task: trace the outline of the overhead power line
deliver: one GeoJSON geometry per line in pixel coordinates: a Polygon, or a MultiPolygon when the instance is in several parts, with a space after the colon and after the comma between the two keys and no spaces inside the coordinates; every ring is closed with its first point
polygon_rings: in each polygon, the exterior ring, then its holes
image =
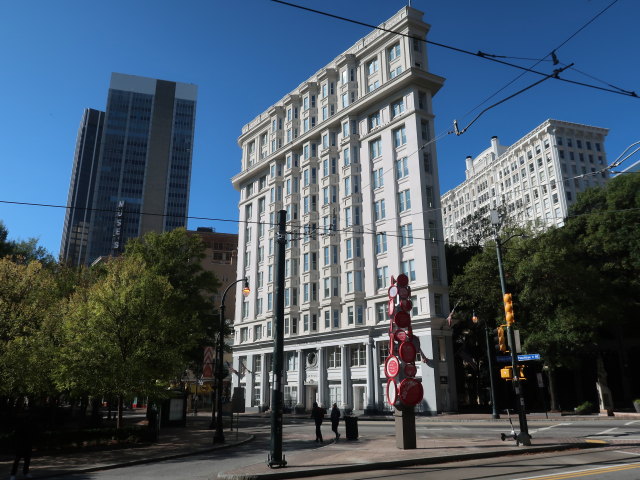
{"type": "MultiPolygon", "coordinates": [[[[546,76],[549,74],[498,59],[498,56],[494,56],[481,51],[474,52],[460,48],[407,34],[399,32],[345,17],[291,3],[280,0],[270,0],[273,2],[325,16],[389,33],[398,35],[428,44],[491,61],[524,71],[534,73],[542,76],[546,76]]],[[[612,93],[636,98],[640,98],[635,92],[620,91],[585,83],[559,77],[553,77],[559,80],[565,82],[612,93]]]]}

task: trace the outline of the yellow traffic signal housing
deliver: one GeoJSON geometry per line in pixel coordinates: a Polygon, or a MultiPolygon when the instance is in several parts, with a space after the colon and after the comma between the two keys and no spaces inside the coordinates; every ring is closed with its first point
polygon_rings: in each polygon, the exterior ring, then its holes
{"type": "Polygon", "coordinates": [[[508,347],[508,343],[506,335],[506,325],[502,325],[497,328],[498,342],[498,348],[501,353],[506,353],[509,351],[508,347]]]}
{"type": "Polygon", "coordinates": [[[512,294],[506,293],[504,296],[504,305],[506,322],[509,327],[515,322],[513,309],[512,298],[512,294]]]}
{"type": "Polygon", "coordinates": [[[521,380],[525,380],[528,378],[526,378],[524,370],[525,366],[523,365],[518,365],[518,379],[521,380]]]}
{"type": "Polygon", "coordinates": [[[511,366],[508,366],[504,367],[500,370],[501,378],[507,380],[512,380],[512,368],[511,366]]]}

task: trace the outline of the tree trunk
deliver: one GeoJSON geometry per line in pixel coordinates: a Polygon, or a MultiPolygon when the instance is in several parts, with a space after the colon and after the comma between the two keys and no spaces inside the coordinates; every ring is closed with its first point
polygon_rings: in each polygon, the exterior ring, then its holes
{"type": "Polygon", "coordinates": [[[117,400],[117,420],[116,429],[121,429],[123,425],[123,397],[120,395],[118,395],[117,400]]]}
{"type": "Polygon", "coordinates": [[[555,383],[555,374],[554,370],[550,366],[547,370],[549,390],[550,402],[550,411],[554,411],[558,410],[555,383]]]}

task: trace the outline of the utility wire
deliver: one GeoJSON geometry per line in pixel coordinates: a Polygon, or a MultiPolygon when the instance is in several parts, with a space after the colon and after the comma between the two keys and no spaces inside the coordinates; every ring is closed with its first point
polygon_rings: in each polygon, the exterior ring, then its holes
{"type": "Polygon", "coordinates": [[[487,107],[480,112],[466,127],[459,131],[457,120],[454,120],[454,133],[458,136],[463,134],[485,113],[489,110],[522,93],[534,87],[551,78],[559,78],[558,74],[570,67],[574,64],[571,64],[563,68],[554,70],[554,72],[526,87],[499,101],[487,107]]]}
{"type": "MultiPolygon", "coordinates": [[[[388,29],[352,19],[291,3],[280,0],[270,0],[273,2],[326,16],[351,23],[367,27],[372,29],[379,30],[409,38],[415,40],[461,53],[474,56],[521,70],[543,76],[547,76],[549,74],[501,60],[491,55],[481,51],[475,52],[433,41],[400,32],[393,31],[388,29]]],[[[635,92],[627,93],[616,90],[576,81],[559,77],[553,77],[559,80],[565,82],[599,90],[631,97],[640,98],[635,92]]]]}

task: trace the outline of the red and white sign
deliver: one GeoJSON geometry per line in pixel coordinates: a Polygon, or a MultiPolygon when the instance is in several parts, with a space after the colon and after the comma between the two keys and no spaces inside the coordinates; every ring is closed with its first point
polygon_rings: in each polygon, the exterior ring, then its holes
{"type": "Polygon", "coordinates": [[[393,317],[393,315],[395,311],[395,299],[391,298],[393,299],[389,299],[388,306],[388,313],[389,317],[393,317]]]}
{"type": "Polygon", "coordinates": [[[398,395],[401,401],[406,405],[412,406],[418,404],[422,400],[424,391],[423,390],[422,384],[413,378],[405,378],[400,384],[398,388],[398,395]]]}
{"type": "Polygon", "coordinates": [[[415,377],[415,376],[417,372],[417,367],[413,364],[406,364],[404,368],[404,372],[406,377],[415,377]]]}
{"type": "Polygon", "coordinates": [[[415,345],[409,341],[405,341],[400,344],[399,351],[399,355],[402,361],[406,363],[411,363],[415,361],[416,355],[416,350],[415,345]]]}
{"type": "Polygon", "coordinates": [[[395,332],[395,340],[396,338],[399,342],[403,342],[406,341],[407,337],[407,333],[403,330],[399,329],[395,332]]]}
{"type": "Polygon", "coordinates": [[[398,288],[394,285],[392,285],[388,290],[388,295],[389,299],[395,299],[398,293],[398,288]]]}
{"type": "Polygon", "coordinates": [[[388,380],[387,385],[387,400],[390,406],[391,405],[395,405],[397,397],[398,389],[396,382],[393,378],[388,380]]]}
{"type": "Polygon", "coordinates": [[[213,378],[213,367],[214,351],[213,347],[209,346],[205,347],[204,351],[203,368],[203,372],[202,377],[206,379],[213,378]]]}
{"type": "Polygon", "coordinates": [[[398,374],[400,370],[400,364],[398,358],[394,355],[390,355],[385,362],[385,374],[387,378],[395,378],[398,374]]]}
{"type": "Polygon", "coordinates": [[[403,328],[407,328],[410,324],[410,316],[407,312],[401,311],[397,311],[394,316],[394,320],[398,327],[403,328]]]}
{"type": "Polygon", "coordinates": [[[400,308],[404,311],[408,313],[410,313],[412,311],[413,305],[411,300],[409,299],[404,299],[400,301],[400,308]]]}

